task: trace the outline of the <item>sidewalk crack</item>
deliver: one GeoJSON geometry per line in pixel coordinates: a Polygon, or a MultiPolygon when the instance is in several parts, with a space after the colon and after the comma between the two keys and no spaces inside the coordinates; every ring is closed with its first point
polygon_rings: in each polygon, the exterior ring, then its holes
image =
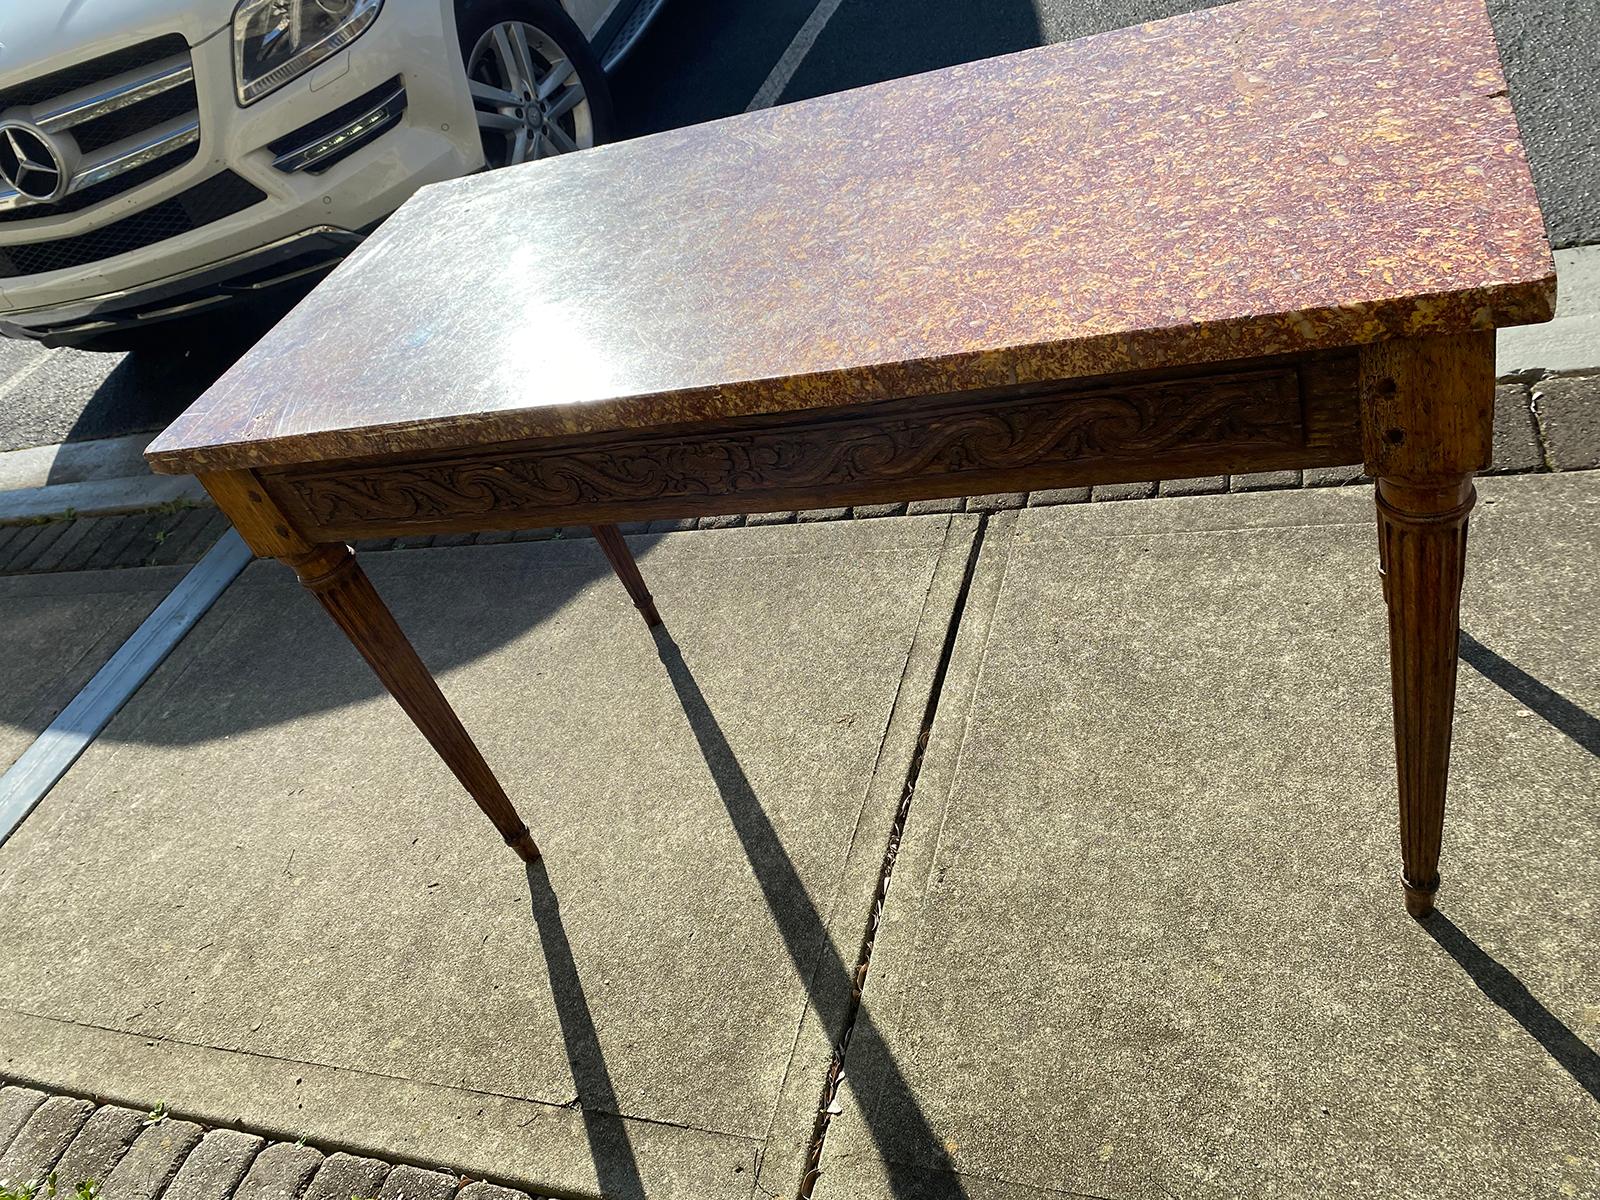
{"type": "Polygon", "coordinates": [[[882,859],[877,887],[851,978],[851,994],[840,1035],[834,1047],[819,1100],[798,1200],[810,1200],[821,1171],[821,1157],[832,1117],[839,1111],[838,1096],[844,1064],[860,1012],[864,988],[894,869],[945,682],[988,527],[988,514],[982,514],[969,546],[963,578],[950,616],[922,718],[920,731],[902,789],[902,793],[882,859]]]}

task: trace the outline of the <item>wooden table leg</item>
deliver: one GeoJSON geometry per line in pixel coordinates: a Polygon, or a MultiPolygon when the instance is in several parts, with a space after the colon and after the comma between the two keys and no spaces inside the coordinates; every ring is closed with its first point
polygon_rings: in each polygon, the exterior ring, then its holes
{"type": "Polygon", "coordinates": [[[661,624],[654,602],[635,561],[619,529],[613,524],[591,526],[592,531],[616,574],[649,628],[661,624]]]}
{"type": "Polygon", "coordinates": [[[512,848],[526,863],[536,862],[541,855],[529,831],[424,664],[346,545],[334,543],[313,544],[302,536],[250,471],[220,471],[200,476],[202,482],[254,553],[285,561],[352,642],[382,682],[512,848]]]}
{"type": "Polygon", "coordinates": [[[528,830],[428,670],[346,545],[317,545],[309,553],[283,558],[359,651],[377,676],[510,845],[525,862],[537,862],[540,853],[528,830]]]}
{"type": "Polygon", "coordinates": [[[1455,694],[1460,593],[1465,567],[1467,519],[1476,496],[1469,476],[1450,486],[1409,487],[1384,478],[1378,482],[1377,503],[1381,567],[1389,619],[1391,670],[1400,803],[1400,826],[1405,904],[1412,916],[1423,917],[1432,911],[1437,885],[1455,694]]]}
{"type": "Polygon", "coordinates": [[[1489,463],[1493,420],[1493,334],[1474,334],[1458,337],[1387,342],[1363,349],[1361,368],[1364,440],[1368,473],[1376,478],[1380,561],[1388,612],[1405,904],[1413,918],[1430,915],[1436,894],[1454,708],[1459,629],[1459,602],[1465,567],[1467,520],[1475,498],[1471,475],[1489,463]]]}

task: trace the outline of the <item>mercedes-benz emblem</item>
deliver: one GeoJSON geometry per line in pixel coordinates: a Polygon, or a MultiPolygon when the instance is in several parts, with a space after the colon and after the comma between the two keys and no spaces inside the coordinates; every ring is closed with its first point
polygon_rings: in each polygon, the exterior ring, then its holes
{"type": "Polygon", "coordinates": [[[20,194],[34,201],[47,202],[58,200],[65,194],[70,178],[61,149],[45,134],[33,126],[15,121],[0,122],[0,177],[20,194]]]}

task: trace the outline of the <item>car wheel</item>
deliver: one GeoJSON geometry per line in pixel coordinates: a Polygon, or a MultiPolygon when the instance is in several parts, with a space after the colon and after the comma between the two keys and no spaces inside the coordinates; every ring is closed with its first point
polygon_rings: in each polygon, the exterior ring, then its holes
{"type": "Polygon", "coordinates": [[[487,165],[496,168],[586,148],[610,139],[613,129],[611,99],[603,70],[587,41],[556,0],[463,0],[458,9],[458,32],[487,165]]]}

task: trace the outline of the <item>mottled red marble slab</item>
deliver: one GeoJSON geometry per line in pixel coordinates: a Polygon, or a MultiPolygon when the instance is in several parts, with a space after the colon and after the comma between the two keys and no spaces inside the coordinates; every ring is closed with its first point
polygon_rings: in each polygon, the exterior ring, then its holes
{"type": "Polygon", "coordinates": [[[149,455],[159,470],[186,471],[462,446],[557,433],[619,429],[1261,355],[1548,319],[1553,301],[1553,265],[1482,0],[1250,1],[435,186],[418,195],[154,443],[149,455]]]}

